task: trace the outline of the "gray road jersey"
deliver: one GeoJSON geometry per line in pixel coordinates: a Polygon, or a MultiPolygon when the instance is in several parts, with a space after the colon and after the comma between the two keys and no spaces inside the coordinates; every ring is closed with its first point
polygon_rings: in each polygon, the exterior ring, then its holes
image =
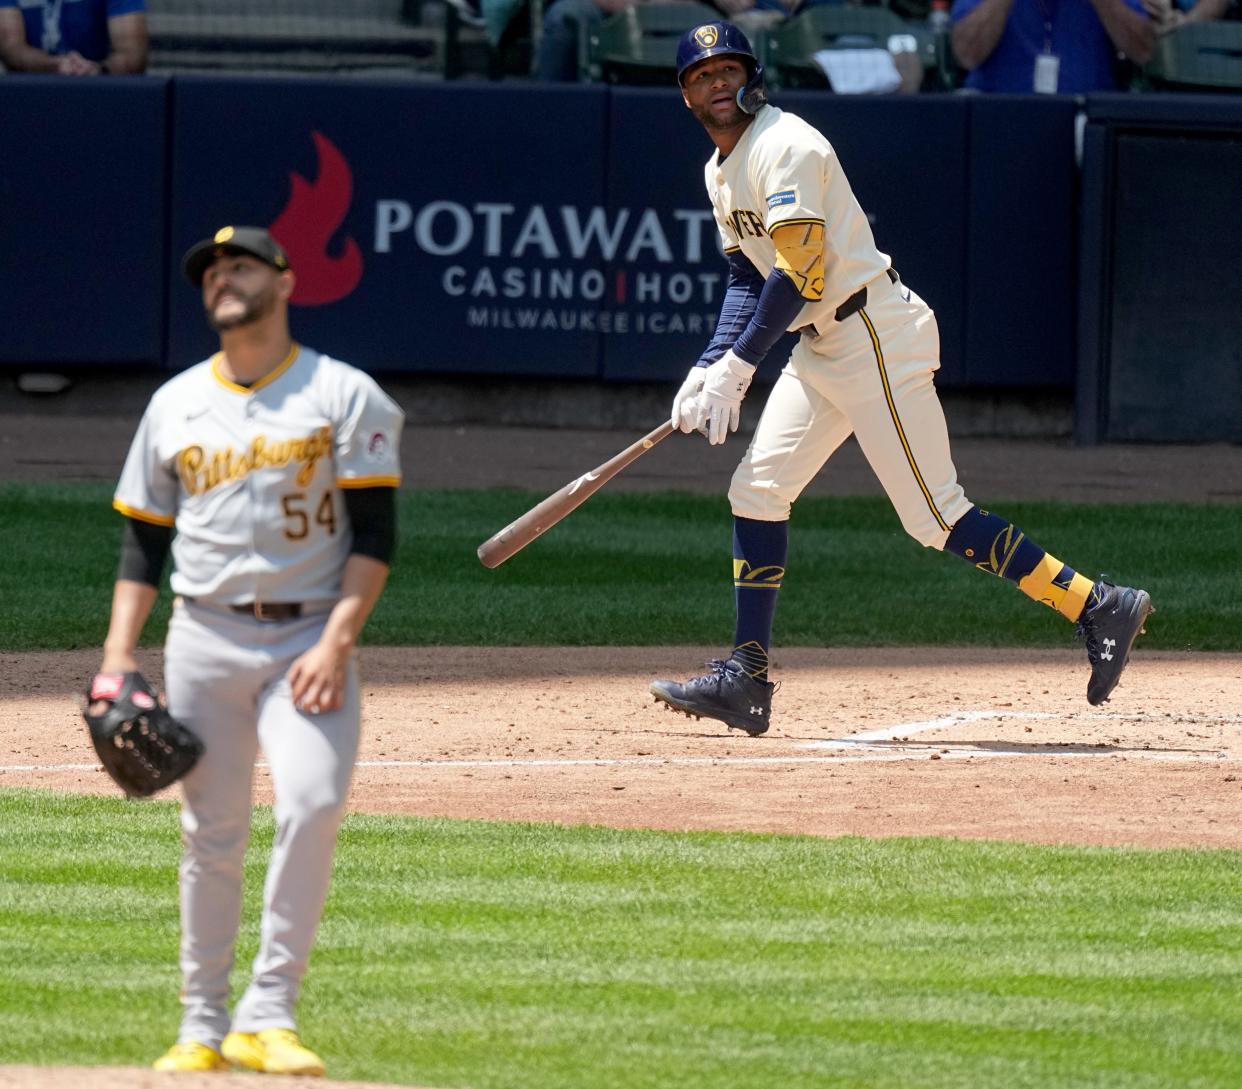
{"type": "Polygon", "coordinates": [[[340,492],[345,487],[399,486],[402,411],[367,374],[328,356],[294,345],[290,355],[274,372],[247,390],[225,379],[215,355],[171,379],[154,393],[135,435],[115,493],[113,506],[128,517],[174,527],[172,590],[186,596],[220,603],[322,601],[336,599],[353,535],[340,492]]]}

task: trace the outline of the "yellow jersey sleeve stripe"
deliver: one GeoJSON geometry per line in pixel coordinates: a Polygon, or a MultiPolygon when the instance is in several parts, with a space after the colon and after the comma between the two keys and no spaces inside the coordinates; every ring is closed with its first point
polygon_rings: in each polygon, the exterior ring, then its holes
{"type": "Polygon", "coordinates": [[[771,226],[770,235],[777,252],[775,266],[786,274],[793,283],[800,296],[813,302],[822,299],[825,279],[824,228],[821,221],[802,220],[782,222],[771,226]]]}
{"type": "Polygon", "coordinates": [[[769,226],[769,231],[785,225],[824,225],[826,220],[816,217],[799,217],[801,218],[777,219],[771,222],[769,226]]]}
{"type": "Polygon", "coordinates": [[[343,489],[355,489],[375,487],[398,487],[401,482],[401,476],[374,476],[370,477],[346,478],[337,478],[337,486],[343,489]]]}
{"type": "Polygon", "coordinates": [[[176,515],[163,515],[128,506],[119,500],[113,499],[113,508],[126,517],[149,524],[167,527],[175,527],[176,515]]]}

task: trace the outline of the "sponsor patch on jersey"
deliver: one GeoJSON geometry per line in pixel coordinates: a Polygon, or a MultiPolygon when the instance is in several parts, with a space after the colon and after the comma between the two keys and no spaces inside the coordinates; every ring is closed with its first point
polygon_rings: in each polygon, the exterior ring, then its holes
{"type": "Polygon", "coordinates": [[[391,445],[391,441],[386,431],[377,430],[372,433],[367,442],[365,455],[368,460],[374,462],[380,462],[386,460],[391,445]]]}
{"type": "Polygon", "coordinates": [[[796,204],[796,190],[789,189],[770,194],[767,198],[767,205],[770,210],[780,206],[796,204]]]}

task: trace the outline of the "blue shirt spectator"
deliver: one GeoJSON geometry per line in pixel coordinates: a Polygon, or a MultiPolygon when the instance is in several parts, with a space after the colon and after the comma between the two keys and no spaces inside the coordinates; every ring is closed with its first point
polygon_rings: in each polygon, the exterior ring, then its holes
{"type": "Polygon", "coordinates": [[[1030,93],[1038,89],[1067,95],[1117,89],[1114,65],[1116,53],[1121,52],[1140,65],[1151,59],[1156,34],[1141,0],[955,0],[951,11],[953,49],[961,66],[969,70],[965,86],[985,92],[1030,93]]]}
{"type": "Polygon", "coordinates": [[[1230,0],[1143,0],[1144,7],[1155,24],[1158,35],[1169,34],[1187,23],[1219,20],[1228,17],[1228,10],[1231,6],[1230,0]]]}
{"type": "Polygon", "coordinates": [[[144,0],[0,0],[0,59],[8,70],[72,75],[133,74],[145,71],[149,46],[144,0]]]}

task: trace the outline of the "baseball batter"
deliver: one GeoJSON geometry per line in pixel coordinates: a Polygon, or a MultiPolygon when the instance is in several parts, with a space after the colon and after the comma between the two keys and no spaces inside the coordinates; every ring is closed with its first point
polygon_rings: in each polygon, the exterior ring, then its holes
{"type": "Polygon", "coordinates": [[[899,277],[876,242],[830,142],[808,123],[767,103],[762,70],[744,34],[729,22],[712,22],[687,31],[679,43],[677,66],[683,99],[717,146],[705,169],[706,185],[729,266],[728,284],[714,337],[675,395],[670,418],[683,432],[702,430],[714,445],[738,428],[741,404],[757,366],[786,330],[802,334],[767,401],[753,438],[732,479],[729,495],[734,517],[733,567],[737,620],[732,652],[686,683],[657,679],[650,688],[657,700],[689,714],[711,717],[756,736],[769,729],[773,685],[768,675],[773,617],[785,570],[791,505],[836,449],[853,433],[910,535],[927,547],[951,552],[982,570],[1015,582],[1024,593],[1077,623],[1092,668],[1086,695],[1093,706],[1109,698],[1152,606],[1147,592],[1091,580],[1054,558],[1003,517],[973,505],[959,485],[933,377],[939,366],[939,336],[934,312],[899,277]]]}
{"type": "Polygon", "coordinates": [[[266,230],[227,226],[188,251],[182,264],[220,338],[220,352],[166,382],[152,397],[132,443],[113,502],[125,519],[125,539],[97,689],[115,688],[114,675],[135,669],[134,648],[150,611],[171,546],[175,602],[164,653],[168,709],[203,740],[206,752],[183,781],[181,888],[183,1013],[178,1042],[154,1064],[157,1070],[217,1070],[233,1065],[270,1073],[323,1075],[324,1064],[297,1036],[295,1005],[328,888],[333,854],[359,741],[360,704],[354,645],[386,581],[394,546],[402,411],[361,371],[291,341],[286,308],[295,281],[285,254],[266,230]],[[270,767],[275,795],[276,834],[265,883],[260,944],[250,983],[230,1017],[229,980],[242,905],[243,859],[250,825],[253,767],[260,746],[270,767]]]}

